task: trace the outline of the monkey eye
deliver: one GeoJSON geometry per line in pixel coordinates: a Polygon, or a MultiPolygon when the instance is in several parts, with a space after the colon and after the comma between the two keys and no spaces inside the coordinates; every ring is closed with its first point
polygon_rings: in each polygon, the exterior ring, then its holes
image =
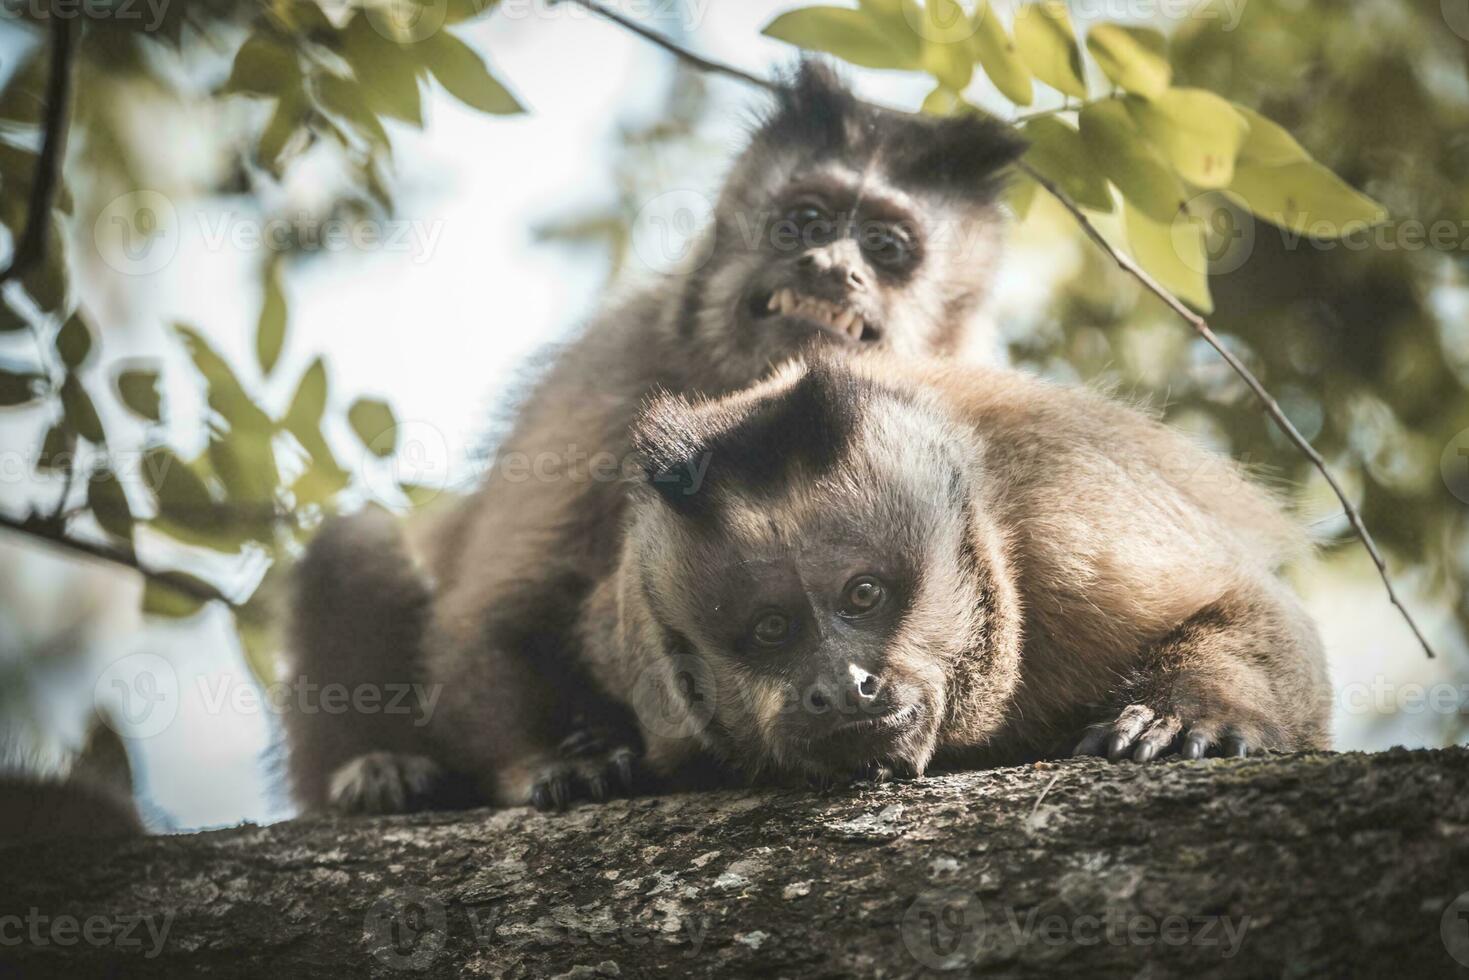
{"type": "Polygon", "coordinates": [[[886,590],[882,582],[873,575],[861,575],[851,580],[844,588],[841,611],[843,615],[855,617],[865,615],[880,607],[886,599],[886,590]]]}
{"type": "Polygon", "coordinates": [[[786,214],[786,220],[793,225],[807,246],[821,246],[829,244],[837,237],[838,223],[837,218],[819,204],[808,202],[792,207],[786,214]]]}
{"type": "Polygon", "coordinates": [[[777,647],[789,640],[792,630],[792,625],[788,616],[778,611],[768,611],[757,618],[751,630],[752,635],[757,644],[766,647],[777,647]]]}
{"type": "Polygon", "coordinates": [[[864,252],[876,263],[890,267],[900,266],[910,261],[915,251],[914,243],[910,235],[903,229],[895,225],[873,224],[863,230],[861,245],[864,252]]]}

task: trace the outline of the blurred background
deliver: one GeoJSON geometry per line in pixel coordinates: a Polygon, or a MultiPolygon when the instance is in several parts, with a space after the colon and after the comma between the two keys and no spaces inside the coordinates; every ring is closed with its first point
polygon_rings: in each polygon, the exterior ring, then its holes
{"type": "MultiPolygon", "coordinates": [[[[525,381],[527,358],[578,329],[609,290],[673,274],[763,98],[747,85],[696,71],[627,30],[569,2],[189,2],[79,3],[65,29],[42,0],[0,14],[0,210],[16,257],[46,157],[48,70],[59,39],[72,46],[74,89],[49,240],[4,282],[0,350],[0,765],[62,773],[98,709],[126,740],[140,806],[155,831],[281,820],[293,812],[279,783],[279,724],[270,700],[280,576],[325,513],[375,502],[401,511],[471,485],[494,435],[496,413],[525,381]]],[[[1314,239],[1264,221],[1225,199],[1206,210],[1209,271],[1213,327],[1262,379],[1343,482],[1382,546],[1401,593],[1439,653],[1430,661],[1389,602],[1338,502],[1215,353],[1083,237],[1072,217],[1042,194],[1019,196],[994,314],[985,357],[1147,401],[1199,440],[1243,460],[1287,496],[1323,547],[1318,561],[1294,574],[1324,633],[1337,692],[1336,737],[1341,750],[1453,744],[1469,732],[1469,519],[1469,2],[1458,0],[1077,1],[1068,5],[1077,34],[1100,22],[1148,26],[1166,35],[1173,85],[1205,88],[1281,124],[1316,161],[1386,208],[1387,219],[1362,234],[1314,239]]],[[[702,54],[767,76],[797,55],[777,19],[803,5],[775,0],[612,0],[608,6],[702,54]]],[[[863,97],[913,111],[961,99],[1005,118],[1065,118],[1066,98],[1039,69],[1029,106],[982,71],[960,74],[843,66],[863,97]]],[[[806,46],[866,51],[840,31],[806,46]]],[[[1081,70],[1095,93],[1110,83],[1090,61],[1081,70]]],[[[1008,33],[1017,5],[992,8],[1008,33]]]]}

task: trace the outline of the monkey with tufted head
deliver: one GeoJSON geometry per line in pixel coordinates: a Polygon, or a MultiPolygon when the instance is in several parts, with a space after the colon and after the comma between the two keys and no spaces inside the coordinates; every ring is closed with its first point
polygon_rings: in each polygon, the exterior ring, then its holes
{"type": "Polygon", "coordinates": [[[1322,748],[1328,745],[1329,690],[1317,631],[1278,573],[1306,548],[1301,534],[1273,500],[1236,470],[1140,412],[1089,392],[1051,385],[1013,372],[866,355],[842,361],[822,356],[791,364],[763,384],[718,400],[659,399],[636,427],[648,477],[637,496],[618,574],[603,582],[583,622],[588,661],[599,684],[638,715],[651,770],[670,776],[715,766],[747,776],[798,775],[824,780],[893,772],[919,775],[932,765],[1012,764],[1072,752],[1147,762],[1161,757],[1322,748]]]}
{"type": "Polygon", "coordinates": [[[411,809],[431,802],[443,786],[456,786],[474,800],[559,807],[575,797],[600,796],[626,778],[628,753],[619,747],[562,742],[587,725],[618,727],[588,674],[575,627],[588,596],[617,567],[625,503],[620,464],[631,457],[630,427],[642,403],[657,390],[714,397],[750,385],[793,354],[820,347],[846,354],[873,348],[908,355],[957,355],[973,338],[999,252],[1001,176],[1023,147],[1007,126],[977,114],[938,120],[864,105],[823,65],[808,61],[783,86],[726,180],[695,266],[613,306],[557,355],[522,405],[480,488],[463,503],[406,533],[373,513],[335,523],[318,538],[298,570],[292,611],[291,676],[312,684],[416,683],[443,693],[429,725],[419,729],[387,717],[293,713],[286,717],[293,789],[302,805],[355,811],[411,809]],[[519,472],[513,462],[536,461],[534,473],[519,472]]]}

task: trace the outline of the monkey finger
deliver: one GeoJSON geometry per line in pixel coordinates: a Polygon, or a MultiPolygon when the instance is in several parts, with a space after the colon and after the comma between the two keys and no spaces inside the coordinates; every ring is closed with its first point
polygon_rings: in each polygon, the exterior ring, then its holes
{"type": "Polygon", "coordinates": [[[613,751],[608,761],[608,769],[615,782],[622,792],[630,794],[635,790],[635,775],[636,753],[631,749],[625,747],[613,751]]]}
{"type": "Polygon", "coordinates": [[[1073,757],[1088,756],[1100,756],[1105,754],[1104,750],[1108,737],[1111,732],[1111,726],[1107,724],[1097,724],[1087,728],[1081,740],[1075,747],[1072,753],[1073,757]]]}
{"type": "Polygon", "coordinates": [[[1143,764],[1166,752],[1174,744],[1182,727],[1181,719],[1172,715],[1165,715],[1158,718],[1141,736],[1133,753],[1133,760],[1143,764]]]}
{"type": "Polygon", "coordinates": [[[1113,733],[1107,742],[1107,756],[1110,761],[1116,762],[1122,759],[1154,716],[1154,712],[1146,706],[1134,704],[1124,708],[1112,726],[1113,733]]]}
{"type": "Polygon", "coordinates": [[[1225,737],[1223,744],[1222,753],[1225,757],[1244,758],[1249,755],[1249,745],[1244,737],[1236,734],[1232,734],[1225,737]]]}
{"type": "Polygon", "coordinates": [[[1204,757],[1217,740],[1217,732],[1208,726],[1193,726],[1184,741],[1181,753],[1185,759],[1196,760],[1204,757]]]}

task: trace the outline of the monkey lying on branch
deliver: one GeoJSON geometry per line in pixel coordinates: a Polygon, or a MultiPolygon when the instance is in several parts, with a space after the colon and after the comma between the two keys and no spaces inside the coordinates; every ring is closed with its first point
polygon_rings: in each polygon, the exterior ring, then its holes
{"type": "Polygon", "coordinates": [[[794,363],[748,391],[700,404],[672,396],[656,402],[636,427],[648,479],[638,493],[618,573],[602,583],[583,621],[585,655],[601,688],[636,712],[648,767],[660,776],[719,765],[747,774],[802,774],[824,780],[962,766],[1013,764],[1072,751],[1146,762],[1177,751],[1185,757],[1326,747],[1330,692],[1318,632],[1277,572],[1307,546],[1297,527],[1232,465],[1141,413],[1097,395],[998,370],[865,355],[794,363]]]}
{"type": "Polygon", "coordinates": [[[1149,419],[1103,398],[996,371],[923,360],[961,351],[981,303],[996,253],[998,175],[1021,149],[1004,127],[978,116],[934,121],[862,105],[820,66],[805,65],[737,163],[721,196],[704,262],[686,276],[615,307],[561,354],[524,406],[497,460],[583,451],[642,461],[651,472],[644,492],[567,468],[527,481],[497,462],[479,492],[454,510],[406,530],[380,512],[333,523],[315,541],[297,573],[291,635],[292,677],[307,683],[431,688],[441,697],[425,726],[416,715],[293,713],[287,716],[293,789],[302,805],[366,813],[476,803],[557,808],[633,788],[687,786],[729,777],[919,774],[932,764],[987,765],[1076,751],[1136,759],[1325,745],[1328,695],[1318,637],[1276,573],[1303,542],[1273,502],[1230,467],[1149,419]],[[745,390],[798,354],[808,358],[745,390]]]}

